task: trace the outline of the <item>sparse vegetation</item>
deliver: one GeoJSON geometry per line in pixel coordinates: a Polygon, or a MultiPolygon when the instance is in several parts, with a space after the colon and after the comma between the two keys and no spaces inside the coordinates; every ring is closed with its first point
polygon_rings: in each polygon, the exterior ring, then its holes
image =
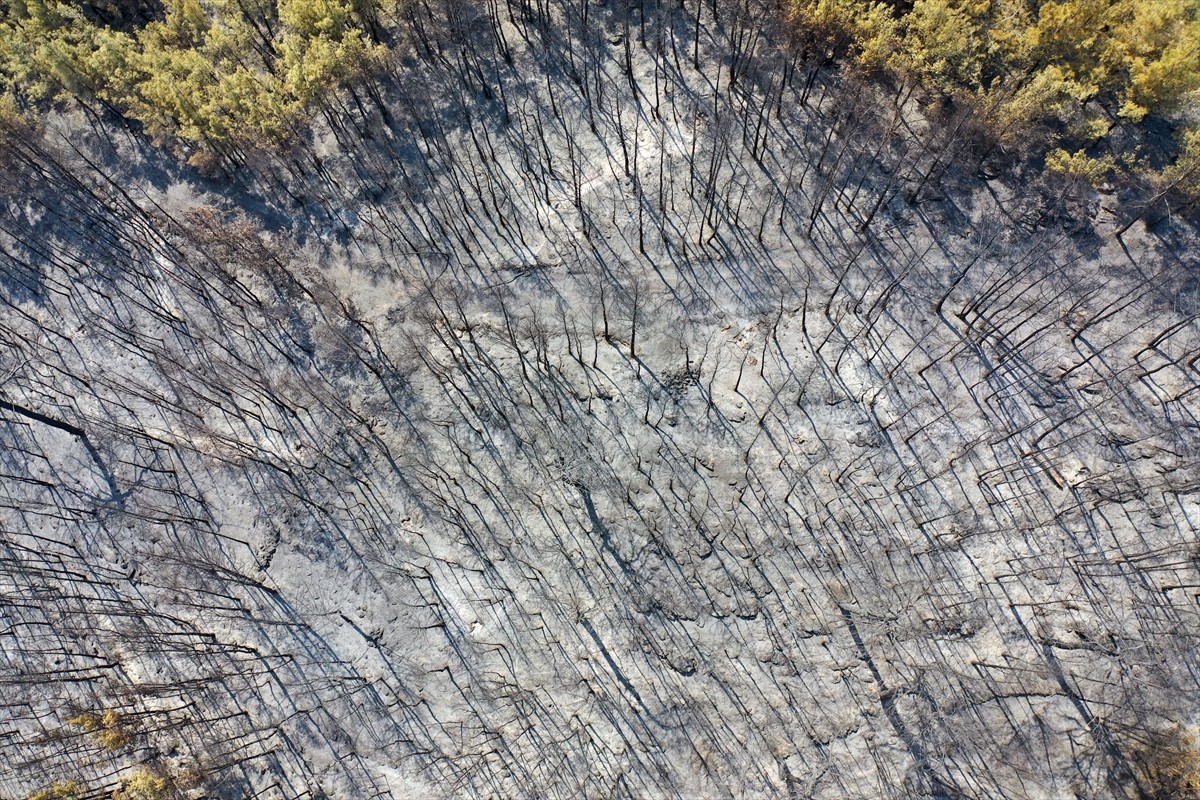
{"type": "Polygon", "coordinates": [[[114,794],[114,800],[159,800],[167,789],[169,785],[169,780],[146,767],[140,767],[124,781],[120,790],[114,794]]]}
{"type": "Polygon", "coordinates": [[[130,735],[124,726],[123,728],[121,714],[109,708],[98,715],[86,711],[66,721],[69,724],[82,729],[86,732],[92,734],[98,743],[105,749],[109,751],[117,751],[130,743],[130,735]]]}
{"type": "MultiPolygon", "coordinates": [[[[111,800],[163,800],[172,784],[171,778],[160,771],[143,765],[135,768],[121,779],[120,786],[110,793],[111,800]]],[[[90,794],[86,788],[75,779],[63,781],[57,781],[49,787],[29,795],[27,800],[78,800],[90,794]]]]}
{"type": "Polygon", "coordinates": [[[75,780],[57,781],[50,787],[30,795],[27,800],[79,800],[82,789],[75,780]]]}
{"type": "Polygon", "coordinates": [[[1200,800],[1200,742],[1194,732],[1178,724],[1152,735],[1136,747],[1134,759],[1141,772],[1140,778],[1147,800],[1200,800]]]}

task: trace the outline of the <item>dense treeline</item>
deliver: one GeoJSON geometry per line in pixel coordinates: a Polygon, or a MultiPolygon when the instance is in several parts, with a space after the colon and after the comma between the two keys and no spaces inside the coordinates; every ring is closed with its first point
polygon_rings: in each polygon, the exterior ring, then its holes
{"type": "MultiPolygon", "coordinates": [[[[1194,0],[788,0],[783,8],[795,46],[810,64],[844,63],[875,74],[885,73],[937,103],[968,105],[994,142],[1035,142],[1050,167],[1098,183],[1117,175],[1143,177],[1158,191],[1200,192],[1200,128],[1188,120],[1200,83],[1200,22],[1194,0]],[[1166,120],[1175,137],[1148,137],[1150,119],[1166,120]]],[[[175,137],[199,160],[246,144],[273,145],[286,140],[303,113],[328,92],[382,67],[399,9],[394,0],[165,0],[97,0],[16,0],[0,12],[0,78],[7,107],[30,108],[48,100],[74,98],[99,103],[142,123],[155,138],[175,137]]]]}
{"type": "Polygon", "coordinates": [[[219,153],[228,145],[254,139],[263,143],[285,139],[297,116],[324,92],[346,83],[381,56],[379,14],[388,9],[376,0],[170,0],[162,7],[136,0],[125,3],[116,0],[97,6],[57,0],[17,0],[0,13],[0,77],[9,99],[7,105],[28,108],[40,101],[73,97],[102,104],[140,122],[157,138],[172,136],[198,147],[197,156],[219,153]]]}
{"type": "Polygon", "coordinates": [[[1200,87],[1200,6],[1191,0],[916,0],[910,4],[856,0],[792,0],[790,18],[800,47],[827,60],[843,59],[869,71],[883,71],[941,101],[969,105],[996,141],[1031,140],[1049,147],[1047,162],[1052,168],[1098,181],[1114,174],[1139,174],[1164,187],[1200,190],[1200,131],[1184,122],[1200,87]],[[1178,129],[1174,143],[1150,141],[1144,123],[1153,116],[1178,129]]]}

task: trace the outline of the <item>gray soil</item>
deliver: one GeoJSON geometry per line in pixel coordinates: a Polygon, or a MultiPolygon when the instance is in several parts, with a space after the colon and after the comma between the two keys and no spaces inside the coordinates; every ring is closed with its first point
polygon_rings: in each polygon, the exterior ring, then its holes
{"type": "Polygon", "coordinates": [[[224,178],[204,177],[115,123],[68,110],[48,117],[44,133],[5,145],[0,227],[0,797],[21,798],[66,779],[102,798],[144,768],[169,779],[163,798],[1169,798],[1198,716],[1200,461],[1200,276],[1193,228],[1157,207],[1117,237],[1133,210],[1116,198],[1005,166],[1007,150],[982,155],[966,126],[925,114],[915,100],[790,61],[747,20],[691,7],[546,7],[430,7],[427,35],[443,42],[438,55],[410,30],[392,77],[314,117],[317,134],[277,156],[253,155],[224,178]],[[78,715],[117,712],[90,732],[78,715]]]}

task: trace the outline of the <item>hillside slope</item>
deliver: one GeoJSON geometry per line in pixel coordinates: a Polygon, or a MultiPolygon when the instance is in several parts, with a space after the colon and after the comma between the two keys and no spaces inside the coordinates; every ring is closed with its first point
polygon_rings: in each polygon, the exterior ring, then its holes
{"type": "Polygon", "coordinates": [[[1195,232],[1187,220],[1153,213],[1117,237],[1129,215],[1119,201],[976,148],[967,117],[926,117],[913,99],[794,60],[751,15],[695,7],[512,3],[464,5],[414,3],[403,47],[367,92],[336,95],[304,139],[199,172],[114,118],[63,108],[33,132],[12,121],[3,146],[0,299],[0,796],[260,798],[1027,798],[1192,797],[1200,761],[1187,736],[1197,720],[1200,285],[1195,232]]]}

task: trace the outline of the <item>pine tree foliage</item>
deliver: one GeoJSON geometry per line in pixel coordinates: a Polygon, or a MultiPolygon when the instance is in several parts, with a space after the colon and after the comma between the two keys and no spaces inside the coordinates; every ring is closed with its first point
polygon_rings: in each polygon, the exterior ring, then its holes
{"type": "MultiPolygon", "coordinates": [[[[1049,167],[1099,183],[1123,174],[1186,191],[1195,183],[1188,165],[1199,159],[1192,117],[1200,87],[1200,4],[1192,0],[862,0],[790,0],[784,11],[801,54],[819,64],[839,62],[870,72],[887,73],[935,101],[969,106],[997,142],[1040,142],[1049,167]],[[1155,117],[1168,119],[1179,132],[1169,153],[1150,153],[1139,125],[1155,117]]],[[[71,99],[102,105],[138,122],[155,138],[180,142],[197,157],[250,145],[279,146],[287,141],[307,113],[331,93],[381,66],[386,56],[387,20],[396,18],[395,0],[163,0],[112,0],[84,5],[74,0],[14,0],[0,8],[0,92],[24,110],[71,99]]]]}
{"type": "Polygon", "coordinates": [[[1184,111],[1194,108],[1200,86],[1200,6],[1191,0],[916,0],[909,9],[874,0],[793,0],[789,20],[809,47],[862,68],[887,71],[900,80],[923,88],[933,99],[971,105],[999,141],[1027,140],[1032,133],[1050,149],[1049,166],[1099,181],[1117,172],[1140,173],[1158,181],[1180,172],[1174,165],[1164,172],[1147,168],[1142,151],[1128,146],[1128,131],[1151,116],[1168,117],[1180,128],[1176,164],[1195,160],[1196,137],[1184,111]]]}
{"type": "Polygon", "coordinates": [[[168,0],[161,17],[131,31],[92,21],[77,7],[63,0],[19,0],[0,13],[0,81],[5,93],[26,109],[46,101],[74,98],[106,105],[137,121],[158,139],[174,137],[204,148],[215,149],[247,139],[264,142],[285,140],[298,117],[324,94],[370,67],[385,51],[365,34],[359,12],[344,0],[292,0],[241,2],[230,0],[168,0]]]}

